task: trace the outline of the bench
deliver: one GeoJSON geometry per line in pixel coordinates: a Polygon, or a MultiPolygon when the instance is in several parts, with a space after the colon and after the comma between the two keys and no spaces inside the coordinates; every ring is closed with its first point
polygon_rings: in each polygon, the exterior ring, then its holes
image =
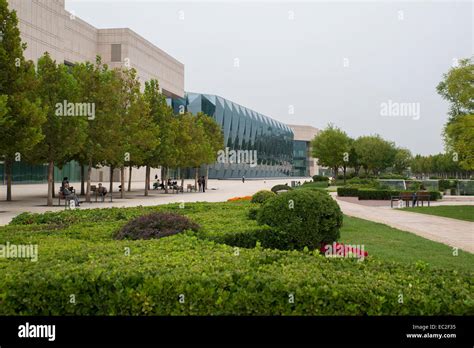
{"type": "MultiPolygon", "coordinates": [[[[65,207],[69,207],[70,206],[70,202],[72,199],[72,197],[70,196],[65,196],[61,188],[61,186],[58,193],[58,206],[61,206],[61,200],[64,200],[65,204],[65,207]]],[[[75,193],[75,190],[72,190],[72,193],[75,193]]]]}
{"type": "Polygon", "coordinates": [[[417,192],[416,197],[416,204],[418,207],[420,201],[422,205],[423,208],[424,202],[428,202],[428,207],[430,206],[431,196],[429,192],[421,191],[423,192],[417,192]]]}
{"type": "Polygon", "coordinates": [[[95,195],[95,202],[97,202],[97,193],[98,195],[97,186],[95,185],[91,185],[90,189],[92,193],[93,192],[95,195]]]}
{"type": "Polygon", "coordinates": [[[183,187],[181,186],[173,186],[172,188],[174,194],[176,190],[176,193],[180,193],[178,192],[184,193],[183,187]]]}
{"type": "Polygon", "coordinates": [[[391,196],[391,208],[393,208],[393,202],[402,200],[401,201],[405,202],[405,206],[408,207],[410,206],[410,202],[413,202],[413,193],[411,192],[401,192],[399,195],[395,196],[391,196]]]}

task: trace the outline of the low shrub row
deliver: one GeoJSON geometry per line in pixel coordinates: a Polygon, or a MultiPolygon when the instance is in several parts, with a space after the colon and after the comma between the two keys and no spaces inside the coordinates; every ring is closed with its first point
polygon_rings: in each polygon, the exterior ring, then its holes
{"type": "MultiPolygon", "coordinates": [[[[44,235],[40,245],[40,262],[0,259],[0,315],[180,315],[474,315],[474,302],[472,296],[473,280],[468,274],[444,270],[431,270],[413,265],[404,265],[372,259],[363,260],[325,258],[316,252],[281,251],[258,248],[252,249],[238,248],[202,240],[186,234],[180,234],[157,240],[92,242],[88,240],[44,235]],[[130,248],[130,255],[124,254],[124,248],[130,248]],[[403,303],[399,302],[399,294],[403,294],[403,303]],[[73,293],[76,303],[69,302],[73,293]]],[[[39,236],[31,232],[28,237],[37,241],[39,236]]],[[[28,233],[17,229],[17,235],[28,233]]],[[[96,233],[104,233],[95,226],[96,233]]]]}
{"type": "Polygon", "coordinates": [[[340,197],[357,197],[358,195],[359,189],[357,188],[341,186],[337,188],[337,195],[340,197]]]}
{"type": "MultiPolygon", "coordinates": [[[[347,187],[338,187],[337,192],[338,196],[343,197],[358,197],[359,200],[390,200],[392,196],[396,196],[405,191],[378,189],[366,189],[347,187]]],[[[433,201],[441,199],[441,193],[438,191],[428,191],[430,194],[430,199],[433,201]]]]}
{"type": "Polygon", "coordinates": [[[314,182],[329,182],[329,177],[321,175],[314,175],[312,178],[314,182]]]}
{"type": "Polygon", "coordinates": [[[275,196],[275,193],[271,191],[267,190],[261,190],[257,192],[252,196],[251,203],[256,203],[261,204],[263,203],[269,199],[275,196]]]}

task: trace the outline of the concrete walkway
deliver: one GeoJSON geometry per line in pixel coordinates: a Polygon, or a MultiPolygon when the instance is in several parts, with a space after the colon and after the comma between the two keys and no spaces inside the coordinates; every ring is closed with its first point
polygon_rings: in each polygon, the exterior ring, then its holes
{"type": "Polygon", "coordinates": [[[333,194],[344,214],[350,216],[381,223],[405,231],[411,232],[425,238],[452,246],[469,252],[474,253],[474,223],[460,220],[424,214],[402,211],[388,207],[376,207],[363,205],[349,202],[339,199],[333,194]]]}

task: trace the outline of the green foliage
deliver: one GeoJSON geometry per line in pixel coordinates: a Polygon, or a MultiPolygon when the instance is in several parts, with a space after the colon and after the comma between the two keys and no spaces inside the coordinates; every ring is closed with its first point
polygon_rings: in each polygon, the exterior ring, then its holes
{"type": "Polygon", "coordinates": [[[314,175],[312,178],[314,182],[329,182],[329,177],[321,175],[314,175]]]}
{"type": "MultiPolygon", "coordinates": [[[[398,196],[402,192],[411,192],[409,191],[390,190],[386,190],[378,189],[380,190],[372,189],[358,189],[358,196],[359,200],[390,200],[392,196],[398,196]]],[[[440,199],[441,199],[441,193],[438,191],[428,191],[430,195],[430,200],[434,201],[440,199]]]]}
{"type": "Polygon", "coordinates": [[[378,188],[380,185],[379,181],[375,179],[371,178],[359,178],[355,177],[357,178],[352,178],[348,180],[347,181],[347,185],[350,185],[351,187],[366,188],[378,188]]]}
{"type": "Polygon", "coordinates": [[[325,190],[329,185],[330,184],[326,181],[320,181],[316,182],[308,182],[304,183],[301,185],[296,187],[296,189],[312,189],[319,190],[324,192],[327,190],[325,190]]]}
{"type": "Polygon", "coordinates": [[[463,115],[474,114],[474,86],[472,82],[474,81],[474,65],[471,58],[468,58],[459,60],[459,65],[450,69],[448,73],[444,74],[443,79],[437,86],[437,91],[442,97],[444,99],[450,103],[450,109],[449,113],[450,117],[448,124],[455,120],[459,116],[463,115]]]}
{"type": "Polygon", "coordinates": [[[65,211],[48,213],[46,219],[38,214],[23,215],[22,223],[0,228],[0,239],[19,244],[39,243],[39,262],[0,258],[0,315],[358,315],[474,315],[472,254],[462,252],[454,259],[450,247],[373,222],[347,217],[341,232],[344,243],[364,243],[371,256],[360,263],[352,259],[333,259],[320,256],[318,252],[285,251],[265,249],[264,244],[277,234],[267,233],[273,230],[245,218],[253,205],[247,202],[233,203],[188,203],[182,210],[177,203],[163,206],[65,211]],[[198,232],[187,232],[156,240],[113,240],[113,233],[129,219],[155,211],[181,212],[202,226],[198,232]],[[295,305],[287,305],[290,293],[295,295],[295,305]],[[76,304],[69,304],[70,294],[76,294],[76,304]],[[400,291],[404,294],[403,306],[397,301],[400,291]],[[184,304],[178,301],[184,295],[184,304]]]}
{"type": "MultiPolygon", "coordinates": [[[[398,196],[402,192],[411,192],[409,191],[405,191],[385,189],[369,189],[365,188],[343,187],[338,187],[337,192],[338,196],[343,197],[358,197],[359,200],[390,200],[392,196],[398,196]]],[[[441,193],[438,191],[428,191],[430,195],[430,199],[433,201],[441,199],[441,193]]]]}
{"type": "Polygon", "coordinates": [[[404,208],[404,210],[411,211],[418,213],[420,213],[439,216],[468,221],[474,222],[474,206],[464,205],[458,205],[454,206],[447,206],[425,207],[414,207],[404,208]]]}
{"type": "Polygon", "coordinates": [[[393,162],[393,169],[395,173],[402,174],[410,167],[411,159],[412,161],[412,156],[411,152],[407,149],[403,148],[397,148],[393,162]]]}
{"type": "Polygon", "coordinates": [[[259,211],[257,218],[258,223],[263,225],[265,224],[273,228],[276,233],[280,234],[282,239],[286,240],[290,248],[300,249],[307,247],[311,249],[319,248],[322,243],[331,243],[337,240],[339,236],[339,230],[342,224],[342,213],[337,203],[329,195],[319,192],[311,190],[293,190],[276,196],[264,204],[259,211]]]}
{"type": "Polygon", "coordinates": [[[258,213],[259,209],[259,207],[251,207],[248,211],[248,218],[251,220],[256,220],[257,218],[258,213]]]}
{"type": "MultiPolygon", "coordinates": [[[[459,164],[465,171],[474,170],[474,113],[472,114],[459,116],[445,127],[446,142],[448,149],[456,153],[459,164]]],[[[474,99],[474,93],[471,97],[474,99]]]]}
{"type": "Polygon", "coordinates": [[[474,141],[474,65],[471,57],[459,60],[459,65],[450,69],[448,73],[444,74],[443,79],[437,86],[437,91],[444,99],[450,103],[449,120],[445,126],[444,133],[446,147],[449,152],[455,152],[457,156],[456,162],[458,161],[461,168],[468,171],[474,169],[474,150],[472,145],[474,141]]]}
{"type": "Polygon", "coordinates": [[[349,187],[338,187],[337,190],[337,195],[340,197],[358,197],[359,188],[349,187]]]}
{"type": "Polygon", "coordinates": [[[211,117],[201,112],[199,112],[196,116],[198,123],[199,121],[202,125],[206,136],[205,139],[210,145],[210,150],[207,155],[208,157],[206,163],[214,163],[216,159],[217,153],[220,150],[224,148],[224,137],[223,132],[219,124],[211,117]]]}
{"type": "Polygon", "coordinates": [[[0,161],[5,161],[5,169],[7,189],[7,200],[12,200],[12,164],[19,159],[23,160],[44,137],[41,130],[41,126],[46,120],[45,113],[36,94],[37,82],[33,61],[26,61],[23,54],[27,45],[21,42],[17,16],[15,11],[9,11],[7,0],[0,0],[0,31],[2,35],[0,42],[0,97],[3,105],[0,109],[0,161]]]}
{"type": "Polygon", "coordinates": [[[261,204],[265,202],[269,199],[275,196],[275,193],[271,191],[267,190],[261,190],[257,192],[252,196],[251,203],[257,203],[261,204]]]}
{"type": "Polygon", "coordinates": [[[279,184],[272,187],[271,190],[273,193],[277,193],[279,191],[288,191],[292,190],[292,188],[286,184],[279,184]]]}
{"type": "Polygon", "coordinates": [[[394,165],[397,152],[394,143],[382,139],[378,134],[374,136],[362,136],[355,140],[353,145],[357,154],[360,165],[364,168],[366,172],[371,172],[375,175],[378,175],[382,171],[394,165]]]}
{"type": "Polygon", "coordinates": [[[455,174],[453,173],[469,174],[467,171],[460,167],[459,154],[457,153],[447,153],[441,154],[425,156],[417,155],[412,159],[411,164],[411,169],[412,173],[420,175],[426,174],[430,174],[430,177],[442,177],[451,176],[455,174]]]}
{"type": "Polygon", "coordinates": [[[457,180],[453,180],[441,179],[438,183],[440,192],[441,191],[444,191],[450,189],[455,189],[457,186],[457,180]]]}
{"type": "Polygon", "coordinates": [[[345,132],[330,124],[326,129],[320,132],[313,140],[311,144],[313,153],[313,157],[318,158],[318,162],[320,165],[329,167],[334,170],[334,175],[337,175],[338,168],[342,167],[347,164],[344,160],[350,150],[351,140],[345,132]]]}

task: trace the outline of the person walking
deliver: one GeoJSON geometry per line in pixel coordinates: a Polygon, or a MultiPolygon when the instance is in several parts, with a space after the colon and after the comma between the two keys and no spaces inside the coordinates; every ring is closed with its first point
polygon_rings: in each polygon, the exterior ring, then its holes
{"type": "Polygon", "coordinates": [[[198,188],[199,188],[198,192],[201,192],[202,188],[202,180],[200,176],[198,179],[198,188]]]}
{"type": "Polygon", "coordinates": [[[201,177],[202,188],[202,192],[205,192],[206,181],[204,176],[201,177]]]}
{"type": "Polygon", "coordinates": [[[242,183],[245,183],[245,176],[242,176],[242,183]]]}

